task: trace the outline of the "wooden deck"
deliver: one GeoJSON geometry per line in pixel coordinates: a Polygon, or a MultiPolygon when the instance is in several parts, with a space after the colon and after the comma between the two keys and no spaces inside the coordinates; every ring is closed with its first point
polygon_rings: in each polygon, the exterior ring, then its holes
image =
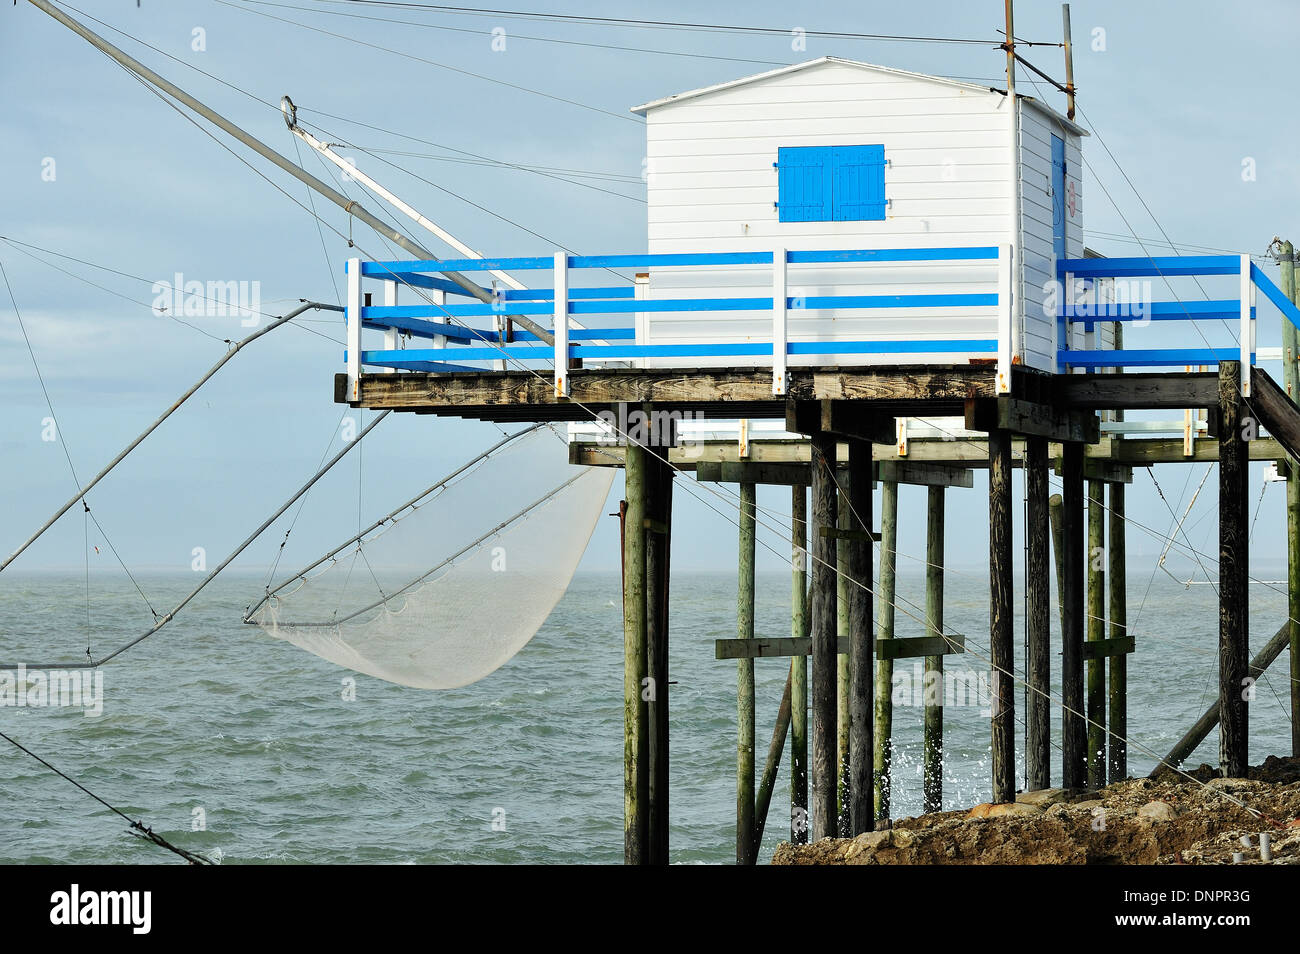
{"type": "MultiPolygon", "coordinates": [[[[570,372],[571,397],[557,397],[549,375],[523,371],[365,373],[360,380],[360,400],[347,402],[346,375],[335,376],[335,401],[361,407],[489,420],[578,421],[591,419],[591,412],[616,405],[652,403],[662,410],[690,412],[714,419],[783,419],[790,403],[823,401],[869,402],[872,411],[895,416],[964,416],[968,402],[997,399],[995,368],[983,365],[937,366],[929,365],[840,368],[792,368],[788,398],[773,397],[770,370],[759,368],[709,369],[576,369],[570,372]]],[[[1049,410],[1172,409],[1213,407],[1218,404],[1217,377],[1212,373],[1166,373],[1051,375],[1018,369],[1012,376],[1012,398],[1049,410]]]]}

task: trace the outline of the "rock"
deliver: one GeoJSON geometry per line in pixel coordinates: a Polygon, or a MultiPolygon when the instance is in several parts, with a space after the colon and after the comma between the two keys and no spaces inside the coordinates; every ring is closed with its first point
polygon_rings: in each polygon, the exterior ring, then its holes
{"type": "Polygon", "coordinates": [[[1064,789],[1058,788],[1048,788],[1034,791],[1017,793],[1016,802],[1020,804],[1036,806],[1040,809],[1044,809],[1063,800],[1066,794],[1064,789]]]}
{"type": "Polygon", "coordinates": [[[1177,810],[1167,802],[1155,800],[1142,805],[1137,811],[1137,816],[1155,822],[1169,821],[1177,817],[1177,810]]]}
{"type": "Polygon", "coordinates": [[[1076,811],[1081,810],[1091,813],[1094,808],[1104,808],[1104,802],[1100,799],[1090,799],[1088,800],[1078,801],[1070,804],[1069,808],[1076,811]]]}
{"type": "Polygon", "coordinates": [[[967,818],[993,818],[1014,815],[1032,815],[1040,813],[1042,809],[1035,805],[1016,802],[999,804],[983,803],[972,808],[967,818]]]}
{"type": "Polygon", "coordinates": [[[845,861],[849,860],[865,852],[877,850],[890,845],[895,834],[893,830],[866,832],[854,838],[844,853],[845,861]]]}

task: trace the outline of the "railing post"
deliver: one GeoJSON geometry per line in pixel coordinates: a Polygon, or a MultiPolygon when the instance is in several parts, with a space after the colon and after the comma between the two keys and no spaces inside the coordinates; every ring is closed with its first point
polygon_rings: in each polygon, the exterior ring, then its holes
{"type": "MultiPolygon", "coordinates": [[[[398,282],[391,280],[385,280],[383,298],[385,307],[395,307],[398,303],[398,282]]],[[[398,330],[392,327],[386,327],[384,331],[384,351],[394,351],[398,349],[400,344],[400,336],[398,330]]],[[[389,371],[398,370],[390,366],[389,371]]]]}
{"type": "Polygon", "coordinates": [[[1253,334],[1252,309],[1255,288],[1251,273],[1251,262],[1249,254],[1241,254],[1240,259],[1240,330],[1239,335],[1241,371],[1241,394],[1248,399],[1251,395],[1250,385],[1251,379],[1253,334]]]}
{"type": "Polygon", "coordinates": [[[362,319],[361,262],[359,258],[349,258],[347,262],[346,334],[347,354],[347,372],[349,401],[356,402],[360,400],[359,381],[361,374],[361,343],[362,319]]]}
{"type": "MultiPolygon", "coordinates": [[[[1057,324],[1060,341],[1058,341],[1058,352],[1072,350],[1072,326],[1074,278],[1073,273],[1068,271],[1063,274],[1063,281],[1061,293],[1061,309],[1057,324]]],[[[1062,368],[1058,362],[1057,373],[1071,373],[1072,369],[1068,363],[1062,368]]]]}
{"type": "Polygon", "coordinates": [[[789,378],[787,364],[787,279],[786,250],[782,245],[773,250],[773,395],[784,396],[788,393],[789,378]]]}
{"type": "Polygon", "coordinates": [[[1009,394],[1011,390],[1011,370],[1013,359],[1013,348],[1012,339],[1015,323],[1013,318],[1016,301],[1013,291],[1014,276],[1013,271],[1014,251],[1013,246],[1005,245],[1000,248],[998,265],[999,275],[998,354],[997,377],[997,393],[1002,394],[1009,394]]]}
{"type": "Polygon", "coordinates": [[[569,367],[569,345],[567,319],[568,311],[568,276],[567,253],[562,251],[554,254],[554,297],[555,311],[553,335],[554,339],[554,366],[555,396],[560,397],[569,397],[568,371],[569,367]]]}

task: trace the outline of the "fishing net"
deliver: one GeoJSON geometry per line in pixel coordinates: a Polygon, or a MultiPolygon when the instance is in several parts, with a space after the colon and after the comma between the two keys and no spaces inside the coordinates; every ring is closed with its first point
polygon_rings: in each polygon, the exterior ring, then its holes
{"type": "Polygon", "coordinates": [[[604,506],[614,475],[614,468],[569,466],[564,438],[549,426],[538,426],[507,439],[313,564],[273,585],[245,617],[269,634],[342,666],[402,685],[427,689],[457,688],[482,679],[516,655],[542,625],[567,588],[604,506]]]}

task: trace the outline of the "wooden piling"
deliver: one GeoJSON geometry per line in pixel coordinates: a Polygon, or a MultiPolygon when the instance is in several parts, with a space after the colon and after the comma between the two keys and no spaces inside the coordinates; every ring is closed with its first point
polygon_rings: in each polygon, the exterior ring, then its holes
{"type": "MultiPolygon", "coordinates": [[[[1109,484],[1109,598],[1110,638],[1119,639],[1127,636],[1125,504],[1125,484],[1118,482],[1109,484]]],[[[1113,783],[1127,778],[1127,654],[1120,653],[1110,658],[1109,697],[1109,782],[1113,783]]]]}
{"type": "Polygon", "coordinates": [[[648,711],[642,692],[646,671],[645,517],[646,513],[645,483],[648,453],[644,447],[629,441],[625,458],[626,505],[623,539],[624,690],[625,864],[642,864],[648,862],[648,736],[646,730],[648,711]]]}
{"type": "MultiPolygon", "coordinates": [[[[808,841],[808,786],[807,771],[808,749],[808,658],[803,654],[791,658],[791,810],[790,831],[792,844],[802,844],[808,841]]],[[[792,568],[791,635],[796,638],[807,637],[809,633],[808,569],[807,544],[808,489],[802,485],[792,486],[792,568]]]]}
{"type": "Polygon", "coordinates": [[[669,605],[670,555],[673,472],[661,455],[666,452],[655,448],[647,454],[646,480],[647,512],[645,521],[646,601],[646,664],[649,681],[642,694],[647,700],[648,805],[647,816],[648,864],[667,865],[669,861],[669,605]]]}
{"type": "Polygon", "coordinates": [[[1067,442],[1062,445],[1062,557],[1063,623],[1062,646],[1062,759],[1063,763],[1062,784],[1067,789],[1082,789],[1087,783],[1087,741],[1085,723],[1084,673],[1083,660],[1084,626],[1083,500],[1084,496],[1083,445],[1077,442],[1067,442]]]}
{"type": "Polygon", "coordinates": [[[834,835],[837,830],[836,801],[836,723],[837,551],[833,531],[837,524],[837,508],[835,474],[837,449],[835,436],[819,430],[811,436],[811,482],[813,541],[811,634],[812,784],[812,841],[834,835]]]}
{"type": "MultiPolygon", "coordinates": [[[[1106,635],[1105,550],[1105,484],[1099,480],[1089,480],[1087,484],[1088,495],[1087,600],[1086,639],[1091,642],[1102,641],[1106,635]]],[[[1095,789],[1106,786],[1106,659],[1098,657],[1086,662],[1088,762],[1087,773],[1089,787],[1095,789]]]]}
{"type": "Polygon", "coordinates": [[[851,506],[850,531],[853,535],[847,541],[847,564],[843,570],[850,581],[849,600],[850,645],[849,702],[849,835],[853,836],[874,829],[875,812],[872,781],[874,766],[873,721],[874,655],[873,648],[875,635],[872,616],[872,546],[866,535],[870,529],[872,509],[872,478],[871,443],[851,438],[849,442],[849,499],[851,506]]]}
{"type": "Polygon", "coordinates": [[[752,854],[756,860],[759,855],[772,795],[774,790],[781,759],[791,721],[792,675],[788,674],[779,705],[777,719],[756,797],[752,854]]]}
{"type": "MultiPolygon", "coordinates": [[[[876,664],[874,711],[874,801],[875,817],[882,820],[891,816],[890,802],[892,761],[892,695],[893,659],[880,659],[876,664]]],[[[898,485],[893,481],[883,481],[881,487],[881,525],[877,611],[879,620],[878,639],[893,639],[895,634],[896,563],[897,539],[898,485]]]]}
{"type": "MultiPolygon", "coordinates": [[[[1286,505],[1288,552],[1288,620],[1290,627],[1290,692],[1292,755],[1300,758],[1300,470],[1295,459],[1287,458],[1286,505]]],[[[1292,402],[1300,403],[1300,375],[1297,368],[1300,355],[1300,333],[1289,320],[1282,320],[1283,385],[1292,402]]],[[[1294,246],[1288,241],[1281,243],[1278,253],[1280,268],[1280,289],[1291,302],[1300,302],[1295,275],[1294,246]]]]}
{"type": "Polygon", "coordinates": [[[992,801],[996,803],[1012,802],[1015,796],[1015,747],[1013,630],[1012,497],[1012,471],[1011,434],[1004,429],[996,428],[989,432],[989,460],[990,632],[992,675],[992,801]]]}
{"type": "Polygon", "coordinates": [[[1064,558],[1065,554],[1064,539],[1064,506],[1062,494],[1054,494],[1049,499],[1049,514],[1056,572],[1058,613],[1061,631],[1065,632],[1065,588],[1064,583],[1065,575],[1064,558]]]}
{"type": "MultiPolygon", "coordinates": [[[[808,838],[808,796],[807,773],[808,745],[808,658],[802,654],[791,659],[791,841],[795,844],[807,843],[808,838]]],[[[792,487],[792,596],[791,633],[793,637],[808,637],[809,631],[807,528],[808,492],[803,485],[792,487]]]]}
{"type": "MultiPolygon", "coordinates": [[[[943,747],[944,655],[925,656],[923,770],[923,812],[942,811],[943,783],[943,747]]],[[[927,636],[943,636],[945,487],[932,485],[928,490],[926,593],[927,636]]]]}
{"type": "MultiPolygon", "coordinates": [[[[738,865],[754,864],[755,760],[755,708],[754,663],[752,657],[737,660],[737,726],[736,859],[738,865]]],[[[754,633],[756,510],[756,486],[750,483],[740,485],[739,552],[739,578],[737,612],[737,636],[741,639],[753,639],[754,633]]]]}
{"type": "MultiPolygon", "coordinates": [[[[848,837],[851,826],[849,789],[850,785],[849,746],[850,732],[850,655],[841,653],[836,658],[837,716],[836,750],[837,754],[837,829],[840,837],[848,837]]],[[[851,583],[847,573],[849,542],[844,536],[836,539],[837,565],[842,569],[836,580],[837,606],[837,643],[843,645],[851,639],[850,602],[851,583]]],[[[842,530],[849,530],[852,522],[847,488],[841,488],[838,497],[837,527],[842,530]]]]}
{"type": "Polygon", "coordinates": [[[1222,361],[1219,367],[1219,526],[1220,549],[1219,582],[1219,692],[1220,714],[1220,769],[1226,777],[1246,778],[1248,764],[1248,709],[1246,698],[1251,674],[1248,670],[1248,506],[1246,487],[1248,474],[1247,448],[1242,429],[1259,425],[1247,419],[1248,409],[1242,400],[1241,387],[1243,369],[1238,361],[1222,361]]]}
{"type": "Polygon", "coordinates": [[[1026,438],[1023,471],[1026,484],[1026,603],[1027,625],[1026,767],[1027,785],[1030,790],[1041,790],[1051,786],[1050,685],[1050,600],[1048,454],[1046,437],[1030,437],[1026,438]]]}

